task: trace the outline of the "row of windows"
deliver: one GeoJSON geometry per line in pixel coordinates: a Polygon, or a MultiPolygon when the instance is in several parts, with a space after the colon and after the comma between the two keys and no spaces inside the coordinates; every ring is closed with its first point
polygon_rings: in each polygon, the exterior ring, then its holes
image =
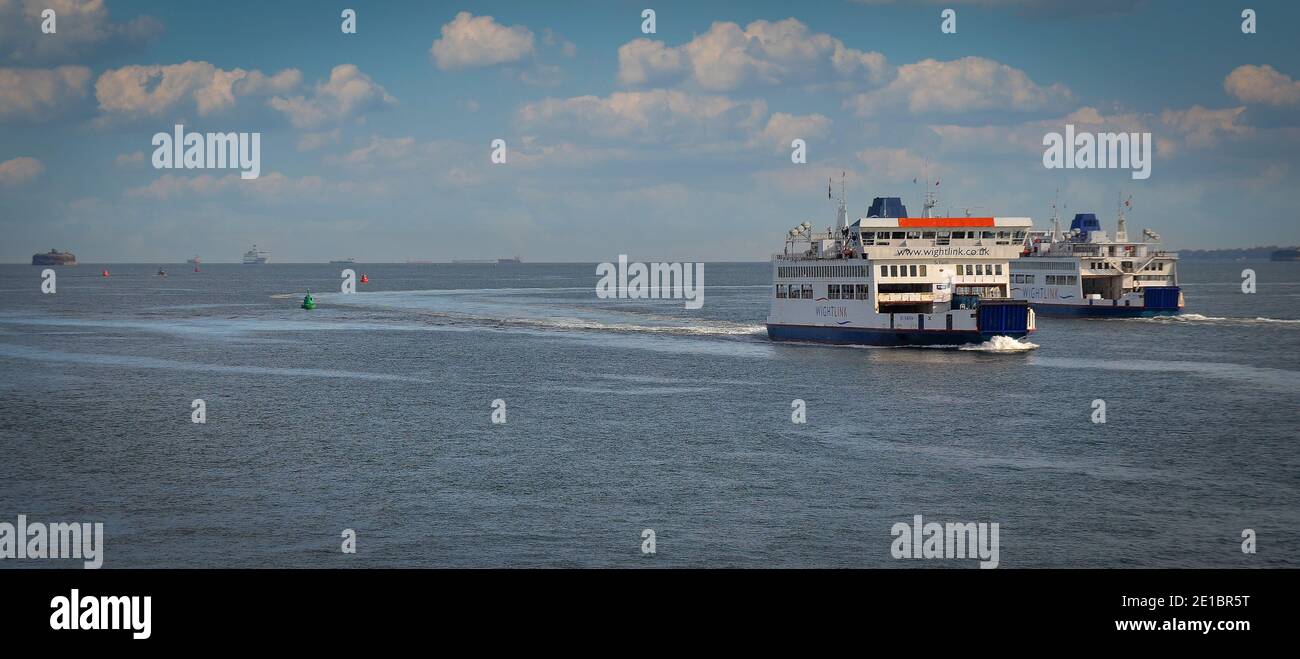
{"type": "Polygon", "coordinates": [[[865,300],[869,299],[869,286],[862,284],[845,284],[841,285],[833,284],[829,284],[827,298],[830,299],[850,299],[865,300]]]}
{"type": "Polygon", "coordinates": [[[776,287],[776,298],[807,299],[813,299],[813,290],[812,285],[808,284],[799,285],[795,284],[785,285],[780,283],[776,287]]]}
{"type": "Polygon", "coordinates": [[[1149,264],[1143,268],[1143,270],[1150,271],[1165,271],[1166,262],[1162,261],[1158,261],[1149,264]]]}
{"type": "Polygon", "coordinates": [[[867,267],[863,265],[820,265],[816,266],[778,266],[778,276],[782,278],[797,277],[857,277],[864,278],[869,276],[867,267]]]}
{"type": "Polygon", "coordinates": [[[923,277],[927,276],[927,266],[923,264],[917,265],[903,265],[880,265],[880,277],[923,277]]]}
{"type": "Polygon", "coordinates": [[[1077,285],[1077,276],[1073,275],[1046,275],[1046,285],[1077,285]]]}
{"type": "Polygon", "coordinates": [[[860,233],[864,241],[885,240],[922,239],[928,240],[933,239],[945,240],[950,239],[990,239],[1023,241],[1025,237],[1025,231],[935,231],[883,231],[875,232],[865,231],[860,233]]]}
{"type": "Polygon", "coordinates": [[[1033,259],[1022,259],[1016,262],[1016,269],[1021,270],[1025,269],[1040,270],[1058,270],[1075,271],[1077,266],[1072,262],[1046,262],[1033,259]]]}
{"type": "Polygon", "coordinates": [[[964,264],[964,272],[963,269],[963,264],[956,264],[956,274],[959,276],[963,275],[972,276],[983,276],[988,275],[999,276],[1003,274],[1003,268],[1002,264],[964,264]]]}
{"type": "Polygon", "coordinates": [[[1134,279],[1138,281],[1167,281],[1169,278],[1165,275],[1135,275],[1134,279]]]}
{"type": "Polygon", "coordinates": [[[1036,275],[1024,275],[1012,274],[1010,277],[1011,283],[1018,283],[1031,284],[1035,283],[1036,275]]]}

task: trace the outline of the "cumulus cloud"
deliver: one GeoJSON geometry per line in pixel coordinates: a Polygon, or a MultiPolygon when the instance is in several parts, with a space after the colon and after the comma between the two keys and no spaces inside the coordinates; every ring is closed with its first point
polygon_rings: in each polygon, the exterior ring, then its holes
{"type": "Polygon", "coordinates": [[[87,91],[87,84],[91,76],[90,68],[80,66],[61,66],[53,69],[20,69],[0,68],[0,119],[15,117],[34,119],[42,119],[53,115],[69,102],[84,97],[87,91]]]}
{"type": "Polygon", "coordinates": [[[1233,70],[1224,80],[1224,87],[1227,92],[1242,102],[1251,103],[1258,103],[1275,106],[1288,106],[1300,104],[1300,81],[1296,81],[1268,65],[1242,65],[1233,70]]]}
{"type": "Polygon", "coordinates": [[[111,21],[105,0],[0,0],[0,61],[30,65],[84,60],[114,52],[126,52],[144,46],[162,33],[162,24],[150,16],[141,16],[126,22],[111,21]],[[57,19],[57,39],[41,32],[41,12],[48,8],[55,10],[57,19]]]}
{"type": "Polygon", "coordinates": [[[311,95],[275,96],[269,102],[270,106],[286,115],[296,128],[310,128],[343,121],[355,117],[368,110],[396,104],[396,99],[355,65],[344,64],[333,67],[328,80],[317,84],[311,95]]]}
{"type": "Polygon", "coordinates": [[[1059,83],[1045,86],[1034,83],[1024,71],[981,57],[969,56],[958,60],[946,61],[928,59],[898,67],[897,76],[883,88],[851,97],[843,105],[863,118],[906,110],[914,115],[937,114],[959,114],[984,111],[1034,112],[1061,109],[1073,98],[1070,90],[1059,83]]]}
{"type": "Polygon", "coordinates": [[[797,138],[809,140],[826,136],[832,121],[821,114],[799,115],[778,112],[772,114],[761,132],[756,136],[756,140],[771,147],[775,151],[789,150],[791,142],[797,138]]]}
{"type": "Polygon", "coordinates": [[[429,52],[439,69],[448,70],[483,67],[519,61],[534,55],[536,51],[534,34],[527,27],[520,25],[507,27],[498,23],[490,16],[476,16],[463,10],[450,22],[441,27],[441,37],[433,42],[429,52]]]}
{"type": "Polygon", "coordinates": [[[840,40],[823,33],[813,33],[800,21],[791,18],[775,22],[758,19],[742,28],[734,22],[714,22],[707,32],[680,46],[671,47],[659,41],[641,38],[620,46],[618,81],[627,86],[645,86],[685,82],[708,91],[728,91],[750,86],[805,85],[839,79],[849,79],[877,84],[888,78],[890,71],[884,55],[849,48],[840,40]]]}
{"type": "Polygon", "coordinates": [[[520,123],[526,128],[647,143],[711,140],[750,134],[763,128],[767,113],[764,101],[736,101],[723,96],[692,94],[676,90],[658,90],[640,92],[616,92],[607,97],[583,96],[562,99],[550,98],[524,105],[518,112],[520,123]]]}
{"type": "Polygon", "coordinates": [[[195,107],[202,117],[233,108],[238,96],[252,96],[288,91],[301,83],[301,73],[294,69],[286,69],[270,77],[259,71],[248,71],[241,69],[224,70],[204,61],[189,61],[172,65],[132,65],[104,71],[94,85],[100,109],[108,115],[130,117],[161,116],[181,108],[195,107]]]}
{"type": "Polygon", "coordinates": [[[39,160],[29,157],[19,157],[0,163],[0,186],[15,186],[23,184],[33,179],[44,171],[44,166],[39,160]]]}

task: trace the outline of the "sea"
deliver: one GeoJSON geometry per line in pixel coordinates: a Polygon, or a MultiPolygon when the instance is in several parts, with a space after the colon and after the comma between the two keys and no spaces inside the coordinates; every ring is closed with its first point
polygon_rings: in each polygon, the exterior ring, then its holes
{"type": "MultiPolygon", "coordinates": [[[[56,291],[42,293],[41,267],[0,265],[0,522],[103,522],[105,567],[524,567],[977,568],[975,559],[895,558],[896,523],[998,523],[999,568],[1298,567],[1300,559],[1300,263],[1186,261],[1179,266],[1188,308],[1178,317],[1128,320],[1040,319],[1031,337],[960,348],[877,348],[773,343],[763,331],[772,288],[768,263],[706,263],[703,308],[688,309],[682,300],[600,300],[595,264],[239,264],[159,265],[87,264],[57,269],[56,291]],[[368,276],[352,295],[339,292],[343,267],[368,276]],[[1255,293],[1241,290],[1245,269],[1254,270],[1255,293]],[[319,306],[299,308],[307,290],[319,306]],[[193,422],[201,398],[205,423],[193,422]]],[[[81,561],[13,559],[0,567],[76,567],[81,561]]]]}

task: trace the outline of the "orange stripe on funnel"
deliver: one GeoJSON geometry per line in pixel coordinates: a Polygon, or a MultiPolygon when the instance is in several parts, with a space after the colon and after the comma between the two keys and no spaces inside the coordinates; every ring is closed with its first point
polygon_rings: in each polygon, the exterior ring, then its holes
{"type": "Polygon", "coordinates": [[[994,217],[962,217],[960,218],[898,218],[899,227],[917,228],[922,227],[995,227],[994,217]]]}

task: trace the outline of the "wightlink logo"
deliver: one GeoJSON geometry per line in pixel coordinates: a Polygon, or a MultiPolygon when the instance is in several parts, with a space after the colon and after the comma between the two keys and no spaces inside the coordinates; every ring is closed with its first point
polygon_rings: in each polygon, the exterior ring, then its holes
{"type": "Polygon", "coordinates": [[[153,168],[160,169],[239,169],[241,179],[257,179],[260,175],[260,133],[211,133],[185,132],[182,124],[176,124],[172,135],[161,131],[155,134],[151,142],[156,148],[152,156],[153,168]]]}
{"type": "Polygon", "coordinates": [[[36,522],[28,523],[26,515],[18,515],[16,525],[8,522],[0,522],[0,559],[83,559],[85,569],[97,569],[103,564],[103,523],[46,523],[36,522]]]}
{"type": "Polygon", "coordinates": [[[979,568],[992,569],[999,565],[999,523],[923,523],[922,515],[915,515],[911,526],[904,522],[894,523],[890,534],[895,538],[891,546],[891,554],[896,559],[980,559],[979,568]]]}
{"type": "Polygon", "coordinates": [[[596,296],[601,299],[684,299],[686,309],[700,309],[704,302],[704,263],[653,263],[629,262],[626,254],[620,254],[617,265],[609,262],[599,263],[595,272],[602,277],[596,285],[596,296]]]}
{"type": "Polygon", "coordinates": [[[1043,156],[1043,165],[1049,169],[1132,169],[1131,178],[1137,180],[1149,179],[1152,159],[1151,133],[1076,133],[1074,124],[1067,124],[1064,136],[1056,132],[1046,133],[1042,144],[1047,147],[1043,156]]]}

